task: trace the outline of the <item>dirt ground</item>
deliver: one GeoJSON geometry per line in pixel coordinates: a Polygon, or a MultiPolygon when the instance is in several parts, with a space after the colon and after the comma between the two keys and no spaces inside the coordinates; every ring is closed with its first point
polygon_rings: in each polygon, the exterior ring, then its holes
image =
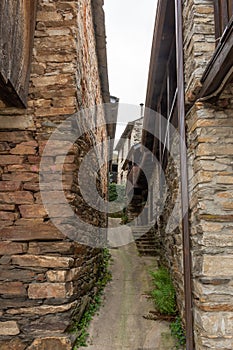
{"type": "Polygon", "coordinates": [[[149,271],[151,269],[156,269],[157,265],[157,261],[155,257],[142,257],[138,254],[135,243],[131,243],[126,246],[111,250],[112,258],[111,271],[112,269],[112,280],[106,287],[103,305],[100,310],[91,323],[88,331],[90,335],[88,342],[88,347],[81,347],[82,350],[167,350],[176,349],[174,340],[170,334],[169,323],[164,321],[155,321],[146,319],[142,316],[148,315],[149,311],[154,310],[153,304],[152,300],[148,299],[147,292],[151,289],[149,271]]]}

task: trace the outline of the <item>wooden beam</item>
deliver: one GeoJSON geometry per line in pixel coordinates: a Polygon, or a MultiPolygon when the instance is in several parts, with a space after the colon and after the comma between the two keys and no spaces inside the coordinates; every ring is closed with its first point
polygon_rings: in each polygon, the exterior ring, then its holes
{"type": "Polygon", "coordinates": [[[220,38],[221,34],[221,28],[220,17],[221,19],[220,15],[220,11],[219,0],[214,0],[214,7],[215,23],[215,37],[217,41],[218,42],[220,38]]]}
{"type": "Polygon", "coordinates": [[[1,0],[0,3],[0,98],[10,106],[26,107],[28,93],[32,52],[34,39],[34,35],[36,15],[37,0],[1,0]]]}
{"type": "Polygon", "coordinates": [[[231,71],[233,64],[233,17],[218,45],[214,54],[205,71],[201,80],[202,86],[201,90],[197,98],[204,98],[208,99],[218,96],[223,89],[226,84],[231,80],[232,76],[231,71]]]}

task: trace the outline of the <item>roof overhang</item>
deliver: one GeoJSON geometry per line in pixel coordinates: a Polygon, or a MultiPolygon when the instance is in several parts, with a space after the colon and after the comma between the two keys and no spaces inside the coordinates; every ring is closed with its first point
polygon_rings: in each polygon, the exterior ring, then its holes
{"type": "Polygon", "coordinates": [[[98,65],[101,85],[102,95],[104,103],[109,103],[110,101],[109,85],[108,74],[107,56],[106,41],[105,17],[103,8],[104,2],[103,0],[92,0],[93,22],[95,34],[96,44],[96,49],[98,61],[98,65]]]}
{"type": "Polygon", "coordinates": [[[158,127],[156,117],[153,111],[157,111],[158,105],[161,95],[162,87],[165,82],[167,63],[171,47],[175,39],[175,33],[174,29],[175,23],[175,19],[174,15],[175,9],[173,9],[174,5],[174,1],[164,0],[158,0],[157,11],[156,15],[153,39],[150,62],[146,100],[146,105],[142,137],[142,144],[146,146],[147,148],[152,149],[153,145],[154,135],[153,137],[154,128],[158,127]],[[151,135],[147,130],[152,130],[151,135]]]}
{"type": "Polygon", "coordinates": [[[199,99],[210,100],[215,98],[219,96],[219,95],[226,85],[228,83],[233,79],[233,16],[225,30],[215,51],[205,71],[201,80],[202,86],[201,90],[198,97],[199,99]]]}
{"type": "Polygon", "coordinates": [[[147,93],[146,98],[146,107],[151,109],[156,110],[156,106],[161,93],[161,88],[164,82],[165,75],[167,62],[169,55],[171,46],[174,39],[174,12],[171,7],[174,7],[174,2],[166,0],[158,0],[157,10],[154,31],[150,63],[148,79],[147,93]]]}

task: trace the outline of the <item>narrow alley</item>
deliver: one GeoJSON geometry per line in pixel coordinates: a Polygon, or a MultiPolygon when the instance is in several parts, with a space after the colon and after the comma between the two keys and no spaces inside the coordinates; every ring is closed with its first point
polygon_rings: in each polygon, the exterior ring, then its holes
{"type": "Polygon", "coordinates": [[[99,350],[169,350],[176,349],[174,340],[171,336],[171,333],[168,322],[150,320],[145,318],[154,307],[152,300],[148,298],[148,293],[151,289],[151,279],[149,273],[150,270],[155,270],[157,266],[157,262],[156,257],[144,256],[140,256],[134,242],[127,245],[111,250],[112,260],[111,268],[112,274],[112,280],[107,286],[105,290],[103,303],[98,314],[94,316],[88,331],[89,334],[88,347],[82,347],[78,349],[99,350]]]}
{"type": "Polygon", "coordinates": [[[187,350],[233,350],[233,67],[233,0],[105,0],[0,0],[0,350],[75,350],[85,337],[87,323],[89,335],[86,346],[77,348],[83,350],[177,350],[176,341],[187,350]],[[113,278],[106,286],[109,249],[111,254],[110,267],[113,278]],[[100,303],[101,292],[104,299],[98,312],[94,314],[100,303]]]}

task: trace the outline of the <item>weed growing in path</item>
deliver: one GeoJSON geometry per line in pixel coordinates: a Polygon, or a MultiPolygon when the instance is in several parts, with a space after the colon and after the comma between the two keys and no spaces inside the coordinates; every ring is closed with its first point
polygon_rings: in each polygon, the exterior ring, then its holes
{"type": "Polygon", "coordinates": [[[177,316],[175,321],[170,324],[171,332],[171,333],[177,340],[177,350],[180,346],[184,346],[186,342],[185,332],[184,329],[181,318],[180,316],[177,316]]]}
{"type": "Polygon", "coordinates": [[[154,302],[157,312],[161,315],[157,315],[152,319],[158,319],[160,318],[165,320],[172,321],[170,325],[171,331],[172,336],[176,339],[177,343],[176,345],[177,349],[184,346],[186,342],[185,333],[181,318],[178,314],[178,311],[176,303],[176,298],[175,289],[173,285],[171,277],[167,269],[161,266],[157,271],[153,271],[150,273],[153,279],[152,282],[155,287],[150,294],[154,302]]]}
{"type": "Polygon", "coordinates": [[[153,283],[155,287],[151,292],[151,296],[155,304],[155,306],[159,313],[163,315],[174,315],[177,313],[176,300],[175,290],[169,273],[164,267],[160,267],[157,271],[153,271],[150,273],[153,279],[153,283]]]}

